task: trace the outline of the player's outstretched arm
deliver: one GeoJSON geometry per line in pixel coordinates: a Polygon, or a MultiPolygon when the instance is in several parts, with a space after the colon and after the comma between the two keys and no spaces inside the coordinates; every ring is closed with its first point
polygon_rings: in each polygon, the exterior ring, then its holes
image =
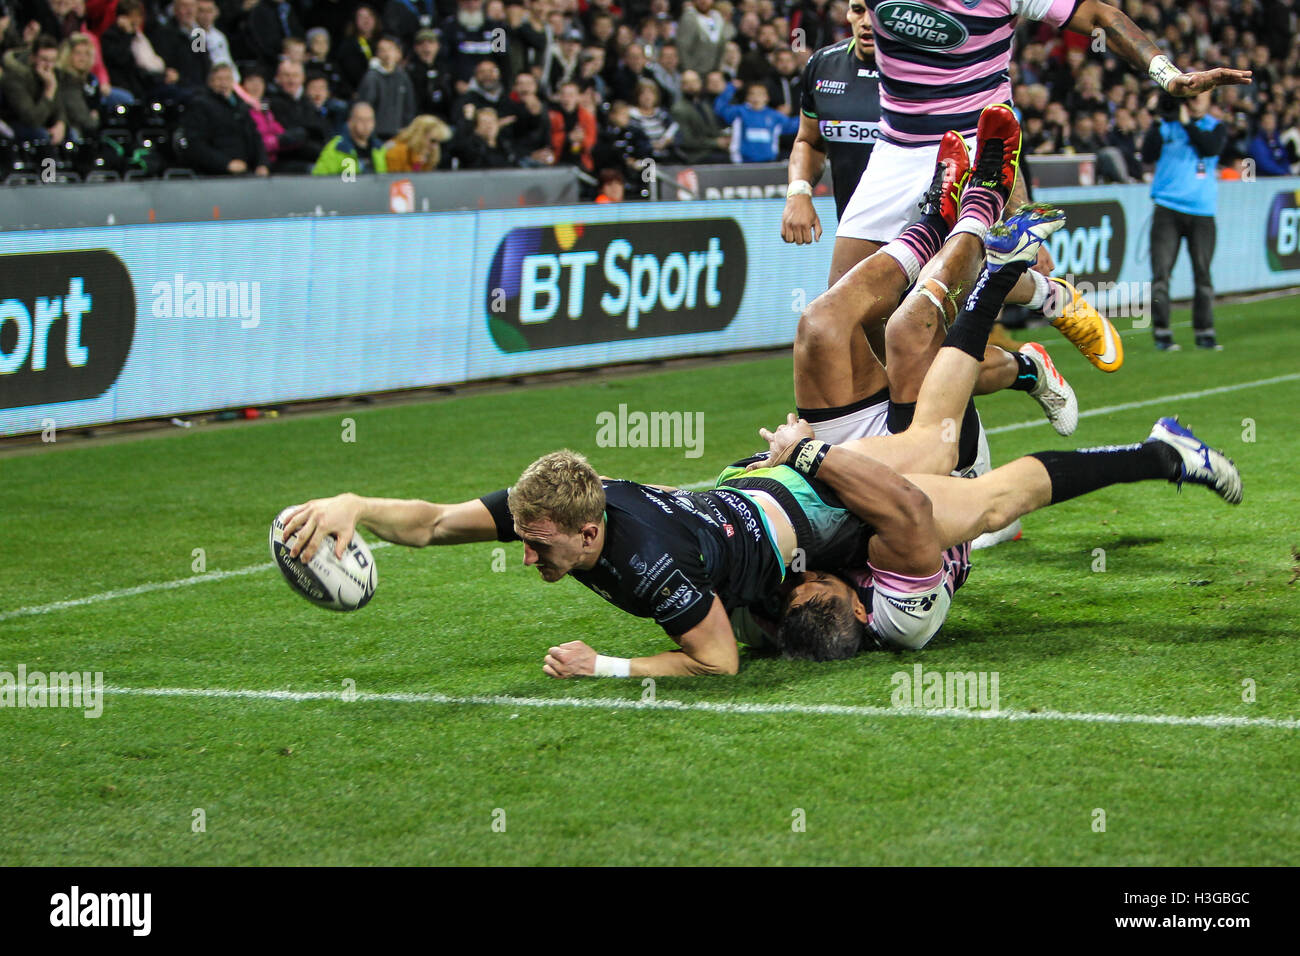
{"type": "MultiPolygon", "coordinates": [[[[739,671],[739,651],[723,602],[715,595],[709,613],[700,624],[676,638],[682,649],[652,656],[629,659],[605,659],[618,670],[608,671],[609,676],[646,677],[733,675],[739,671]]],[[[549,649],[543,665],[543,672],[554,679],[596,675],[598,653],[582,641],[572,641],[549,649]]]]}
{"type": "Polygon", "coordinates": [[[1221,68],[1184,74],[1171,64],[1152,40],[1119,8],[1102,0],[1083,0],[1066,26],[1069,30],[1091,35],[1097,28],[1102,30],[1110,49],[1140,72],[1145,72],[1171,95],[1182,97],[1190,97],[1219,86],[1251,83],[1252,72],[1221,68]]]}
{"type": "Polygon", "coordinates": [[[331,498],[313,500],[299,506],[286,520],[285,538],[299,534],[290,555],[309,562],[326,536],[333,534],[336,538],[335,551],[341,557],[359,523],[384,540],[412,547],[456,544],[496,540],[496,527],[488,508],[478,499],[456,504],[437,504],[425,501],[373,498],[345,493],[331,498]]]}

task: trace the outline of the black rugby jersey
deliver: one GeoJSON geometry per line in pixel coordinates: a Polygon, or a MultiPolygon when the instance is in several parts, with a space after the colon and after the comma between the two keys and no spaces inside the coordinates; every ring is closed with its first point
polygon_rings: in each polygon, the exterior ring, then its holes
{"type": "MultiPolygon", "coordinates": [[[[778,590],[785,570],[756,503],[739,492],[724,488],[698,492],[666,492],[630,481],[606,479],[606,535],[602,553],[594,569],[572,571],[569,575],[614,605],[638,617],[653,618],[671,636],[677,637],[700,624],[709,613],[715,593],[729,612],[738,607],[764,604],[778,590]]],[[[493,516],[499,541],[518,541],[504,489],[480,498],[493,516]]]]}
{"type": "Polygon", "coordinates": [[[817,120],[822,137],[826,142],[832,174],[838,218],[842,218],[850,198],[868,164],[873,145],[877,141],[880,116],[879,75],[874,60],[862,61],[855,52],[852,38],[817,50],[805,66],[802,85],[801,108],[805,115],[817,120]]]}

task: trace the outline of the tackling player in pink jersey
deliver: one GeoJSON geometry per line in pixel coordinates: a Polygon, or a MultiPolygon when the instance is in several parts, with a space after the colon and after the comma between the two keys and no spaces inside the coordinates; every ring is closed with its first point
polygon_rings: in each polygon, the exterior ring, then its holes
{"type": "MultiPolygon", "coordinates": [[[[984,107],[1011,101],[1009,69],[1015,23],[1019,16],[1105,39],[1108,49],[1176,96],[1187,97],[1223,85],[1250,83],[1252,73],[1224,68],[1183,74],[1120,9],[1102,0],[853,0],[853,5],[865,4],[871,23],[880,78],[880,140],[839,225],[838,235],[878,244],[893,240],[918,218],[918,203],[929,187],[943,134],[951,129],[970,139],[984,107]]],[[[1080,298],[1073,288],[1065,285],[1061,319],[1054,323],[1098,369],[1113,372],[1122,362],[1122,352],[1108,322],[1070,320],[1080,298]]],[[[914,277],[916,263],[899,260],[905,272],[914,277]]],[[[1012,205],[1025,195],[1019,185],[1012,205]]]]}

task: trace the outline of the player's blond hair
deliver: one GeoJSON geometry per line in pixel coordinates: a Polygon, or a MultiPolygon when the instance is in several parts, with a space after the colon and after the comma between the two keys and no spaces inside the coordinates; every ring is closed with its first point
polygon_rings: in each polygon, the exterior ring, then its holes
{"type": "Polygon", "coordinates": [[[508,493],[508,507],[517,524],[526,525],[541,520],[552,520],[562,532],[576,534],[585,524],[601,521],[605,507],[605,494],[599,475],[583,455],[564,449],[541,457],[528,466],[508,493]]]}

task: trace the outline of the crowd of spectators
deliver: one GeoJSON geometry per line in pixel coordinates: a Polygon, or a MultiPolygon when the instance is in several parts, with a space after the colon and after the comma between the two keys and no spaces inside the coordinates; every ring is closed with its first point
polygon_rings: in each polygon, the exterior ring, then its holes
{"type": "MultiPolygon", "coordinates": [[[[691,163],[759,162],[784,159],[799,125],[802,68],[813,50],[848,36],[845,0],[101,0],[8,0],[0,5],[0,143],[15,170],[34,155],[101,157],[106,140],[148,174],[182,166],[202,175],[321,174],[573,165],[608,202],[641,192],[645,161],[691,163]]],[[[1294,0],[1123,0],[1124,9],[1183,70],[1220,65],[1254,70],[1253,85],[1219,90],[1210,111],[1231,129],[1222,175],[1280,175],[1300,170],[1300,48],[1294,0]]],[[[1021,21],[1010,76],[1029,154],[1094,153],[1101,181],[1140,181],[1151,173],[1142,156],[1143,137],[1160,115],[1152,85],[1089,38],[1021,21]]]]}

